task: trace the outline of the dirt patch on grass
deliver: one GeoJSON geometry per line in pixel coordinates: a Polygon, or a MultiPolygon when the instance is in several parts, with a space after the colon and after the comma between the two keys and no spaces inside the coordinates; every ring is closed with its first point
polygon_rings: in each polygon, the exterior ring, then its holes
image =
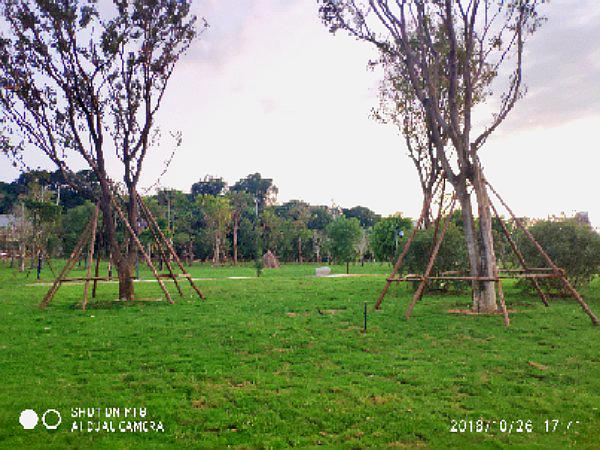
{"type": "Polygon", "coordinates": [[[254,383],[251,381],[243,380],[245,381],[237,382],[232,382],[231,385],[232,387],[240,389],[242,388],[246,388],[252,386],[254,386],[254,383]]]}
{"type": "Polygon", "coordinates": [[[370,400],[373,404],[378,405],[386,404],[392,400],[392,397],[383,395],[384,396],[376,395],[371,395],[370,400]]]}
{"type": "Polygon", "coordinates": [[[207,408],[208,405],[207,404],[205,399],[200,399],[196,400],[193,400],[192,403],[192,407],[198,409],[202,409],[207,408]]]}
{"type": "MultiPolygon", "coordinates": [[[[478,313],[468,309],[452,309],[448,310],[448,314],[467,315],[480,316],[499,315],[503,315],[503,311],[499,311],[490,313],[478,313]]],[[[508,314],[513,314],[517,312],[517,310],[511,309],[507,310],[508,314]]]]}
{"type": "Polygon", "coordinates": [[[548,369],[549,367],[545,365],[531,361],[528,361],[528,364],[536,369],[544,371],[548,369]]]}
{"type": "Polygon", "coordinates": [[[326,314],[333,315],[334,315],[344,311],[344,309],[319,309],[317,308],[318,313],[322,315],[328,315],[326,314]]]}
{"type": "Polygon", "coordinates": [[[309,311],[305,311],[303,312],[288,312],[287,311],[286,316],[291,317],[305,316],[304,317],[311,315],[309,311]]]}

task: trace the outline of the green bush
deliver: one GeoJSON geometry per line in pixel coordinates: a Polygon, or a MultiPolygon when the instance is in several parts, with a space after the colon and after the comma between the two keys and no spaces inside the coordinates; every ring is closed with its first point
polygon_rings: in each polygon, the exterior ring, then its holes
{"type": "MultiPolygon", "coordinates": [[[[565,270],[569,279],[575,287],[584,287],[588,285],[594,276],[600,272],[600,235],[588,226],[579,223],[572,219],[557,221],[539,221],[528,229],[542,247],[552,259],[556,265],[565,270]]],[[[519,231],[516,235],[517,244],[524,256],[527,263],[530,267],[548,267],[547,263],[523,232],[519,231]]],[[[561,290],[560,282],[556,280],[544,280],[544,285],[555,290],[561,290]]],[[[522,279],[520,285],[527,288],[531,288],[531,283],[527,283],[522,279]]]]}
{"type": "MultiPolygon", "coordinates": [[[[464,272],[468,271],[468,260],[463,231],[457,225],[451,222],[449,225],[432,270],[431,276],[438,276],[446,272],[464,272]]],[[[433,246],[434,227],[432,226],[427,229],[419,231],[416,235],[409,252],[405,261],[405,270],[411,273],[423,274],[427,266],[433,246]]],[[[468,285],[468,282],[443,280],[439,280],[434,282],[430,283],[431,287],[446,291],[451,290],[463,291],[468,285]]]]}
{"type": "Polygon", "coordinates": [[[359,221],[355,218],[349,219],[341,215],[326,226],[327,242],[325,248],[331,255],[337,264],[344,263],[348,263],[355,260],[357,253],[357,247],[362,233],[359,221]]]}
{"type": "Polygon", "coordinates": [[[379,220],[372,229],[369,236],[369,244],[376,258],[380,261],[388,261],[394,263],[402,249],[409,233],[413,229],[412,221],[408,218],[404,218],[397,216],[392,216],[379,220]],[[400,238],[399,234],[400,230],[404,233],[404,237],[400,238]]]}

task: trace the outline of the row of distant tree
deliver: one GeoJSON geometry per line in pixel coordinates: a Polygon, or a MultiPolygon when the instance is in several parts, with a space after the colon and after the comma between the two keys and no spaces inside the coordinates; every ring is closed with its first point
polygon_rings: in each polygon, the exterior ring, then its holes
{"type": "MultiPolygon", "coordinates": [[[[270,250],[284,261],[320,261],[324,259],[345,261],[374,256],[368,244],[367,230],[371,230],[382,218],[367,207],[342,208],[308,204],[300,200],[294,200],[281,204],[277,203],[278,190],[272,180],[255,172],[231,185],[221,178],[208,176],[192,185],[189,193],[171,189],[160,189],[153,195],[146,196],[145,200],[166,234],[171,238],[177,251],[187,259],[211,260],[216,263],[255,259],[257,250],[256,243],[259,237],[264,251],[270,250]]],[[[53,256],[66,256],[72,249],[90,217],[93,209],[91,201],[75,191],[63,181],[60,172],[30,171],[22,174],[11,183],[0,183],[0,214],[10,214],[17,230],[19,244],[33,252],[33,248],[41,247],[53,256]]],[[[88,185],[94,185],[94,174],[89,171],[81,171],[74,176],[83,178],[88,185]]],[[[142,240],[150,242],[150,236],[143,231],[144,225],[140,223],[142,240]]],[[[412,224],[407,218],[405,224],[412,224]]]]}
{"type": "MultiPolygon", "coordinates": [[[[192,185],[189,193],[171,189],[161,189],[143,198],[164,232],[172,241],[177,252],[190,263],[194,260],[211,261],[216,264],[250,261],[270,250],[283,262],[329,262],[344,263],[371,261],[394,262],[413,227],[413,219],[398,214],[383,218],[366,207],[341,208],[333,206],[312,205],[300,200],[277,203],[278,190],[272,179],[255,172],[231,185],[221,178],[208,176],[192,185]]],[[[78,194],[62,182],[60,172],[33,171],[24,173],[11,183],[0,183],[0,214],[11,214],[15,239],[0,244],[20,256],[23,266],[26,253],[33,259],[41,252],[54,257],[66,256],[72,250],[94,209],[92,202],[78,194]]],[[[600,236],[585,224],[563,218],[562,220],[538,221],[529,228],[559,265],[568,269],[576,284],[585,284],[600,271],[600,236]]],[[[455,210],[434,268],[434,272],[468,271],[468,259],[465,247],[461,212],[455,210]]],[[[420,272],[427,264],[435,233],[431,226],[417,232],[406,262],[406,271],[420,272]]],[[[516,266],[514,255],[503,235],[501,223],[496,218],[493,223],[494,246],[499,263],[504,266],[516,266]]],[[[504,222],[531,263],[540,266],[544,263],[530,243],[510,222],[504,222]]],[[[150,233],[142,220],[138,224],[142,242],[157,256],[150,233]]],[[[93,185],[95,177],[89,172],[83,171],[75,174],[93,185]]]]}

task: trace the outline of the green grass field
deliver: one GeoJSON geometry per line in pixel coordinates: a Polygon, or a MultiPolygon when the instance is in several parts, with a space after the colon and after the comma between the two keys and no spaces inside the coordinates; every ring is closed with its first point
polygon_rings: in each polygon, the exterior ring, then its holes
{"type": "MultiPolygon", "coordinates": [[[[314,265],[289,265],[276,270],[267,270],[260,279],[227,279],[231,276],[254,277],[252,267],[192,268],[194,276],[211,279],[198,282],[209,300],[200,303],[186,285],[184,298],[175,297],[175,306],[164,301],[129,304],[115,302],[117,284],[102,284],[98,297],[85,312],[72,306],[82,298],[83,285],[64,286],[46,311],[36,307],[48,287],[36,284],[34,272],[27,276],[0,267],[0,448],[222,448],[228,446],[240,448],[324,447],[337,448],[503,448],[513,444],[524,448],[600,448],[600,332],[573,300],[553,300],[551,309],[508,285],[507,302],[516,311],[507,330],[499,317],[452,316],[447,309],[468,306],[468,297],[430,295],[417,305],[410,322],[402,317],[411,293],[409,286],[393,287],[379,312],[371,310],[389,266],[351,266],[351,272],[381,275],[346,278],[314,278],[314,265]],[[165,432],[87,432],[87,419],[71,418],[72,408],[147,408],[147,420],[161,421],[165,432]],[[60,411],[63,421],[57,430],[46,430],[40,424],[33,430],[23,430],[18,422],[20,411],[29,407],[40,413],[50,408],[60,411]],[[493,420],[483,432],[451,433],[452,420],[493,420]],[[369,303],[368,333],[362,334],[364,301],[369,303]],[[519,432],[519,420],[531,422],[532,432],[519,432]],[[72,423],[82,421],[85,431],[71,432],[72,423]],[[545,430],[544,420],[559,420],[550,424],[550,433],[545,430]]],[[[595,313],[600,313],[600,279],[583,293],[595,313]]],[[[137,283],[138,297],[159,298],[161,293],[157,283],[137,283]]],[[[343,273],[346,268],[334,267],[334,273],[343,273]]],[[[52,277],[44,270],[45,282],[52,277]]]]}

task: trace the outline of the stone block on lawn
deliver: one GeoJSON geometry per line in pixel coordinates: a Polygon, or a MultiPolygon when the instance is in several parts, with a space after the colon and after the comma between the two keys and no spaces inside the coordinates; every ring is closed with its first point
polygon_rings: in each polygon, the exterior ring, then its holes
{"type": "Polygon", "coordinates": [[[317,267],[315,271],[316,273],[314,274],[318,277],[321,277],[330,275],[331,273],[331,269],[328,267],[317,267]]]}

